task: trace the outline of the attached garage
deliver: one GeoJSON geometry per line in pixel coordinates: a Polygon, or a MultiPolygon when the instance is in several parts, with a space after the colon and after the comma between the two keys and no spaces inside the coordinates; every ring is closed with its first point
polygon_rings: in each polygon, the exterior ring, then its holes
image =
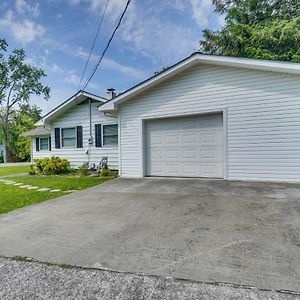
{"type": "Polygon", "coordinates": [[[146,121],[145,145],[146,173],[147,176],[195,177],[206,177],[223,178],[223,121],[222,114],[206,115],[183,117],[169,118],[146,121]]]}
{"type": "Polygon", "coordinates": [[[128,90],[100,107],[101,111],[119,117],[119,175],[125,177],[165,176],[172,177],[197,177],[220,178],[234,180],[276,181],[300,182],[300,64],[229,57],[203,55],[196,53],[161,73],[128,90]]]}

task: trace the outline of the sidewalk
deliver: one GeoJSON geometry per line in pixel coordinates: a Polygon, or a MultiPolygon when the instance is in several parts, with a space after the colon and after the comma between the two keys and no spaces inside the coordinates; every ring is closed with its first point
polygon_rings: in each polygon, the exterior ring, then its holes
{"type": "Polygon", "coordinates": [[[33,164],[30,162],[17,162],[15,163],[0,163],[0,167],[6,167],[19,166],[24,166],[33,164]]]}

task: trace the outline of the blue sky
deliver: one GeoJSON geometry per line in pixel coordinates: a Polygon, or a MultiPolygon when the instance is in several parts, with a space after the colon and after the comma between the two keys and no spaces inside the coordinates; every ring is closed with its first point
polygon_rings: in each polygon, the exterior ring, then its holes
{"type": "MultiPolygon", "coordinates": [[[[108,87],[116,88],[117,92],[121,92],[147,78],[162,67],[171,65],[198,49],[198,44],[204,28],[219,29],[224,23],[223,17],[215,14],[210,0],[132,0],[126,16],[109,49],[102,64],[86,90],[104,97],[108,87]]],[[[32,97],[32,102],[42,107],[45,113],[75,93],[78,89],[79,82],[106,0],[2,0],[0,4],[0,37],[6,39],[11,49],[21,47],[26,50],[27,62],[44,69],[47,75],[43,82],[51,87],[51,98],[48,102],[36,97],[32,97]]],[[[103,50],[110,36],[127,1],[123,0],[110,0],[102,26],[87,73],[89,75],[99,56],[103,50]]]]}

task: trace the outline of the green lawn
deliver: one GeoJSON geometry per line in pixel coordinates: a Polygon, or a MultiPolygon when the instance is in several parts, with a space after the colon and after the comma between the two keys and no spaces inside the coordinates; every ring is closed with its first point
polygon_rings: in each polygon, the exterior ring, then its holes
{"type": "Polygon", "coordinates": [[[106,178],[90,177],[74,177],[52,176],[27,176],[8,178],[7,179],[26,184],[27,185],[37,186],[41,188],[45,188],[60,189],[60,192],[41,192],[34,190],[29,190],[20,188],[16,186],[7,185],[0,181],[0,214],[6,213],[13,210],[29,205],[43,201],[60,196],[66,194],[62,191],[73,190],[79,190],[99,184],[100,184],[110,179],[106,178]]]}
{"type": "Polygon", "coordinates": [[[0,164],[0,176],[4,176],[17,174],[28,173],[30,170],[30,165],[20,166],[16,166],[2,167],[0,164]]]}

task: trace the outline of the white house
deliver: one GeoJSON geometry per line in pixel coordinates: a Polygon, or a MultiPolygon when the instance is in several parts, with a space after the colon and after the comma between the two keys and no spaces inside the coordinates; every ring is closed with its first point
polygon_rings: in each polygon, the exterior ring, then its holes
{"type": "Polygon", "coordinates": [[[46,157],[57,156],[68,159],[73,167],[78,167],[87,162],[93,165],[97,166],[103,157],[108,157],[108,164],[111,169],[118,169],[118,122],[116,117],[106,115],[106,114],[96,109],[105,103],[107,99],[82,91],[80,91],[47,114],[37,123],[38,127],[24,134],[32,138],[32,159],[46,157]]]}
{"type": "Polygon", "coordinates": [[[99,107],[99,111],[118,116],[119,132],[119,174],[124,177],[165,176],[184,177],[208,177],[230,179],[283,181],[300,181],[300,64],[218,56],[212,56],[196,53],[163,72],[147,80],[112,99],[99,107]]]}

